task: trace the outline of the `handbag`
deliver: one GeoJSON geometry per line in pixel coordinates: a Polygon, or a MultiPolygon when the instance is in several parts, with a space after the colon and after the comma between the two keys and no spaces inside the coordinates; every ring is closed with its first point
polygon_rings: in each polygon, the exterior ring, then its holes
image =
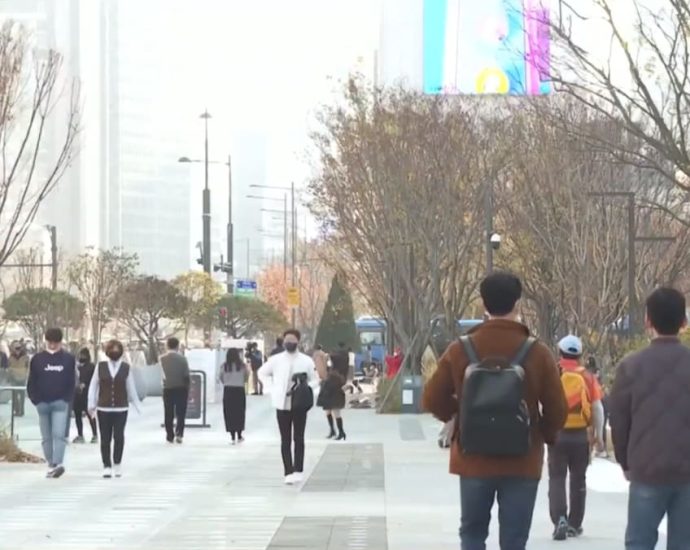
{"type": "Polygon", "coordinates": [[[300,373],[292,376],[293,385],[288,392],[287,396],[291,397],[291,407],[292,411],[303,412],[309,411],[314,405],[314,391],[308,383],[306,373],[300,373]]]}

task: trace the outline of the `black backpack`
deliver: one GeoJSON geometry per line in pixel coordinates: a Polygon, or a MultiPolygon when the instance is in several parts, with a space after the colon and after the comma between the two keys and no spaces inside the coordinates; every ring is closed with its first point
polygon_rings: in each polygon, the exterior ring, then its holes
{"type": "Polygon", "coordinates": [[[513,359],[503,358],[488,358],[480,360],[468,335],[459,338],[470,362],[465,373],[459,414],[460,422],[460,441],[464,453],[474,455],[497,456],[523,456],[529,453],[530,439],[531,418],[524,396],[525,370],[522,364],[537,339],[531,337],[527,339],[513,359]]]}
{"type": "Polygon", "coordinates": [[[314,395],[313,390],[308,383],[306,374],[304,373],[294,374],[292,379],[293,383],[288,393],[291,398],[291,408],[293,411],[306,412],[310,410],[314,405],[314,395]]]}

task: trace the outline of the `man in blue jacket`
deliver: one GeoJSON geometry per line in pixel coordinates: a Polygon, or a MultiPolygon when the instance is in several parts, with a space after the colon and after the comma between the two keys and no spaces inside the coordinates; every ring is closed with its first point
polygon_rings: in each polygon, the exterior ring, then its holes
{"type": "Polygon", "coordinates": [[[65,435],[69,417],[70,407],[76,387],[75,374],[75,356],[62,349],[63,335],[61,329],[48,329],[45,335],[46,349],[34,355],[31,360],[27,385],[27,395],[38,411],[44,456],[48,465],[47,478],[58,478],[64,474],[65,470],[63,463],[67,440],[65,435]]]}

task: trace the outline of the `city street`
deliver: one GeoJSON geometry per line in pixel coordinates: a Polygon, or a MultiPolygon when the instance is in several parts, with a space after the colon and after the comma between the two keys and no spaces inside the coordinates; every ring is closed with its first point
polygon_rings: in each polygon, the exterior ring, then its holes
{"type": "MultiPolygon", "coordinates": [[[[307,436],[307,478],[302,487],[283,486],[277,434],[268,398],[249,398],[247,442],[241,447],[232,447],[223,432],[219,405],[211,405],[209,429],[189,428],[183,446],[168,446],[159,427],[162,407],[159,398],[146,398],[143,416],[134,415],[128,427],[123,479],[102,480],[97,445],[69,445],[66,476],[59,480],[43,479],[44,466],[0,464],[0,529],[2,550],[85,549],[149,550],[182,548],[253,550],[299,548],[306,550],[346,549],[391,550],[457,550],[458,481],[446,474],[448,453],[436,447],[437,423],[428,417],[377,416],[373,411],[346,411],[347,444],[330,443],[323,439],[327,429],[319,411],[311,413],[307,436]]],[[[590,494],[585,537],[564,543],[570,549],[614,550],[622,547],[627,487],[617,467],[605,460],[595,460],[589,479],[590,494]]],[[[553,548],[546,496],[546,483],[542,483],[530,547],[536,550],[553,548]]],[[[498,548],[494,526],[489,548],[498,548]]],[[[38,453],[38,442],[32,441],[24,446],[38,453]]]]}

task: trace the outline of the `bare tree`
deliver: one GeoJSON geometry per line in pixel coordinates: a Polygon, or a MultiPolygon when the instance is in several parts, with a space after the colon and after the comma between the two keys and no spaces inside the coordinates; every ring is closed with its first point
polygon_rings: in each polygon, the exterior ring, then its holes
{"type": "Polygon", "coordinates": [[[621,161],[655,170],[667,180],[665,193],[658,186],[646,190],[641,199],[654,204],[685,223],[690,223],[690,216],[685,207],[690,185],[690,151],[688,147],[690,123],[690,5],[687,0],[629,0],[624,9],[615,9],[611,0],[592,0],[586,7],[575,0],[559,0],[560,18],[552,26],[556,52],[552,76],[557,89],[564,91],[603,117],[620,124],[637,140],[638,146],[630,149],[630,142],[609,141],[607,136],[589,132],[581,135],[595,146],[606,149],[621,161]],[[586,46],[583,39],[594,32],[609,37],[609,46],[603,52],[586,46]]]}
{"type": "Polygon", "coordinates": [[[439,314],[453,319],[462,314],[473,297],[480,268],[477,259],[482,241],[478,229],[481,216],[481,147],[487,143],[478,136],[486,129],[475,109],[440,97],[429,97],[402,89],[374,90],[353,77],[346,85],[343,102],[324,109],[320,117],[321,129],[312,136],[317,153],[317,173],[311,184],[313,211],[322,224],[333,250],[331,259],[338,272],[346,276],[352,288],[367,297],[373,308],[387,317],[399,341],[410,351],[416,367],[429,338],[432,319],[439,314]]]}
{"type": "Polygon", "coordinates": [[[113,300],[119,292],[133,277],[138,262],[136,256],[124,253],[117,249],[107,251],[90,249],[71,262],[68,268],[69,280],[86,306],[91,325],[91,332],[96,356],[104,327],[112,319],[115,304],[113,300]]]}
{"type": "Polygon", "coordinates": [[[0,184],[0,265],[6,262],[25,237],[42,203],[57,186],[74,157],[80,121],[79,110],[79,89],[76,81],[65,87],[61,78],[62,58],[57,52],[49,51],[33,56],[28,44],[27,34],[20,24],[9,21],[0,28],[0,161],[1,165],[0,184]],[[45,150],[48,127],[57,117],[56,108],[62,101],[68,102],[64,131],[54,156],[45,150]]]}

